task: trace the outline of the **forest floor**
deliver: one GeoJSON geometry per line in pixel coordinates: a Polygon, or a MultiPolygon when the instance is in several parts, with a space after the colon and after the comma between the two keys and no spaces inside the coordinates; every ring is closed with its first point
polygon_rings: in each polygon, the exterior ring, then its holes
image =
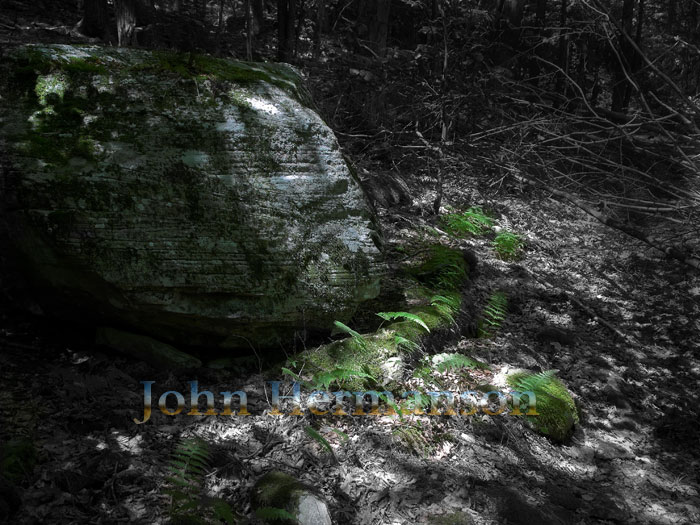
{"type": "MultiPolygon", "coordinates": [[[[54,326],[39,318],[18,314],[14,304],[0,304],[0,442],[13,444],[26,472],[18,488],[23,503],[11,523],[163,523],[169,518],[170,498],[166,493],[169,461],[181,436],[201,436],[211,443],[214,453],[205,488],[208,494],[224,498],[239,513],[253,520],[250,499],[253,483],[269,470],[283,470],[314,487],[324,495],[336,524],[468,523],[485,524],[591,524],[596,523],[695,524],[700,522],[700,276],[547,195],[527,188],[490,186],[474,174],[446,179],[444,203],[460,210],[479,205],[493,212],[499,227],[522,234],[527,244],[521,261],[506,262],[495,257],[489,238],[440,239],[476,253],[479,269],[469,284],[469,297],[482,302],[496,289],[508,294],[509,312],[497,333],[490,338],[463,337],[436,351],[463,353],[489,364],[484,380],[510,369],[555,370],[575,396],[582,420],[569,444],[556,444],[509,416],[437,417],[373,417],[270,416],[265,380],[275,379],[255,364],[235,371],[205,369],[189,374],[166,373],[130,358],[109,353],[93,346],[93,333],[84,327],[54,326]],[[136,425],[132,420],[143,416],[143,389],[139,381],[155,381],[155,393],[169,388],[187,393],[187,381],[197,379],[201,389],[248,391],[250,417],[165,416],[156,409],[148,424],[136,425]],[[332,456],[303,430],[313,421],[334,450],[332,456]],[[557,340],[546,337],[546,327],[559,327],[568,335],[557,340]]],[[[2,41],[75,41],[68,27],[49,21],[28,23],[2,18],[11,31],[2,41]]],[[[426,225],[440,228],[434,218],[421,218],[411,209],[380,210],[387,240],[397,245],[426,225]]],[[[415,201],[430,201],[423,182],[407,180],[415,201]]]]}
{"type": "MultiPolygon", "coordinates": [[[[270,416],[264,381],[272,377],[254,368],[246,373],[207,369],[188,374],[165,373],[129,358],[106,354],[90,345],[91,333],[57,334],[34,319],[5,314],[2,319],[0,363],[2,438],[24,438],[34,444],[36,465],[21,484],[22,506],[12,523],[160,523],[168,518],[169,498],[164,492],[169,461],[179,437],[197,435],[209,440],[215,450],[213,468],[205,481],[208,494],[223,497],[243,516],[251,513],[250,490],[262,473],[274,469],[286,471],[321,491],[337,524],[431,523],[431,517],[454,513],[451,523],[499,524],[590,523],[689,524],[700,522],[700,426],[698,422],[700,359],[697,337],[700,326],[700,278],[574,210],[530,190],[497,191],[480,188],[478,179],[447,180],[445,202],[454,206],[479,205],[493,211],[499,225],[526,237],[526,250],[521,261],[507,263],[495,257],[487,238],[464,239],[462,245],[478,254],[478,272],[470,284],[470,297],[485,297],[496,288],[507,293],[511,303],[506,320],[493,338],[462,338],[440,351],[464,353],[488,363],[493,376],[507,369],[556,370],[575,396],[583,417],[570,444],[556,445],[509,416],[371,417],[270,416]],[[191,379],[197,379],[201,387],[248,391],[250,417],[167,417],[156,409],[148,425],[133,424],[143,413],[143,380],[155,381],[154,393],[171,388],[185,393],[191,379]],[[303,430],[313,419],[331,445],[335,459],[303,430]],[[570,336],[557,341],[541,337],[544,326],[563,328],[570,336]],[[332,427],[349,435],[347,441],[332,431],[332,427]]],[[[382,212],[387,236],[394,242],[417,227],[394,212],[382,212]]]]}

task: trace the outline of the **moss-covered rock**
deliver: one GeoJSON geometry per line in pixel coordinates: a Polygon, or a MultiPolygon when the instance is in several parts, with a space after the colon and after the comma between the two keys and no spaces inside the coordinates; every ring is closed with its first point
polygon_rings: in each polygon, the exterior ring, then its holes
{"type": "Polygon", "coordinates": [[[307,525],[331,525],[332,521],[325,502],[308,487],[291,476],[279,471],[274,471],[266,474],[257,481],[252,491],[252,503],[257,517],[268,523],[307,525]]]}
{"type": "Polygon", "coordinates": [[[574,430],[574,426],[580,422],[575,401],[566,387],[559,379],[554,376],[554,370],[536,374],[523,371],[508,375],[507,380],[508,385],[521,392],[531,391],[535,393],[537,415],[527,415],[523,416],[528,420],[535,430],[559,443],[567,441],[571,436],[574,430]]]}
{"type": "Polygon", "coordinates": [[[349,320],[360,303],[378,295],[382,265],[375,222],[364,195],[340,151],[334,135],[315,112],[300,77],[291,67],[274,64],[242,63],[200,55],[89,46],[20,46],[0,58],[0,140],[4,191],[2,205],[14,229],[17,248],[26,258],[27,268],[44,291],[48,310],[61,311],[60,305],[83,306],[82,313],[114,321],[173,343],[223,347],[276,346],[296,332],[328,331],[336,320],[349,320]]]}

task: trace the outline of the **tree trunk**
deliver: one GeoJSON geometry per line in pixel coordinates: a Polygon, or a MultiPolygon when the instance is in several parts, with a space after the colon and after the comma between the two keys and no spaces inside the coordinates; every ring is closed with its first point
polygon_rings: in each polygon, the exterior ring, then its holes
{"type": "Polygon", "coordinates": [[[512,27],[516,28],[521,26],[524,10],[525,0],[506,0],[503,6],[504,10],[504,16],[508,21],[512,27]]]}
{"type": "Polygon", "coordinates": [[[321,53],[321,35],[329,32],[329,23],[325,0],[316,0],[316,22],[314,26],[314,33],[313,37],[314,43],[313,53],[315,58],[319,58],[321,53]]]}
{"type": "Polygon", "coordinates": [[[294,51],[296,39],[295,20],[296,22],[296,0],[277,0],[277,7],[278,11],[277,15],[278,25],[278,60],[284,62],[292,62],[294,57],[294,51]]]}
{"type": "Polygon", "coordinates": [[[264,7],[263,0],[251,0],[252,2],[253,31],[253,36],[256,36],[260,33],[264,23],[264,7]]]}
{"type": "Polygon", "coordinates": [[[360,35],[361,39],[365,41],[369,49],[379,57],[385,56],[389,29],[389,19],[391,4],[391,0],[365,0],[360,3],[358,18],[358,27],[362,28],[360,35]]]}
{"type": "Polygon", "coordinates": [[[558,64],[562,71],[557,77],[557,91],[562,92],[564,84],[566,81],[566,76],[568,73],[568,36],[566,33],[566,28],[568,13],[568,0],[561,0],[559,24],[560,25],[559,36],[559,41],[558,64]]]}
{"type": "Polygon", "coordinates": [[[80,31],[87,36],[103,38],[106,36],[108,23],[108,9],[107,0],[84,0],[83,12],[84,16],[80,25],[80,31]]]}
{"type": "Polygon", "coordinates": [[[119,46],[131,46],[136,45],[136,0],[115,0],[114,2],[119,46]]]}
{"type": "MultiPolygon", "coordinates": [[[[536,20],[536,24],[539,29],[539,33],[542,40],[544,40],[546,36],[546,32],[545,28],[546,24],[547,0],[537,0],[535,14],[536,20]]],[[[534,57],[530,59],[529,75],[532,81],[535,85],[539,85],[539,77],[541,70],[539,58],[541,55],[540,46],[536,46],[533,51],[534,57]]]]}
{"type": "Polygon", "coordinates": [[[612,95],[611,110],[615,112],[624,112],[626,108],[626,103],[625,103],[628,86],[628,82],[626,76],[626,72],[631,72],[632,59],[631,54],[634,52],[628,40],[632,35],[632,27],[634,12],[635,0],[624,0],[622,8],[621,21],[621,26],[623,34],[619,35],[619,46],[617,51],[618,55],[614,62],[615,66],[613,76],[614,85],[613,83],[612,95]]]}
{"type": "Polygon", "coordinates": [[[244,0],[245,21],[246,41],[246,60],[252,61],[253,37],[253,18],[251,0],[244,0]]]}
{"type": "MultiPolygon", "coordinates": [[[[643,23],[644,19],[644,0],[638,0],[637,19],[635,42],[638,48],[641,52],[642,48],[643,23]]],[[[629,52],[629,56],[628,61],[630,62],[631,74],[636,74],[639,70],[642,64],[642,59],[639,52],[630,45],[629,52]]],[[[628,81],[623,104],[624,109],[628,107],[630,103],[633,87],[628,81]]]]}
{"type": "Polygon", "coordinates": [[[286,45],[287,53],[287,61],[292,62],[295,56],[296,40],[297,0],[287,0],[288,7],[287,28],[286,33],[287,41],[286,45]]]}

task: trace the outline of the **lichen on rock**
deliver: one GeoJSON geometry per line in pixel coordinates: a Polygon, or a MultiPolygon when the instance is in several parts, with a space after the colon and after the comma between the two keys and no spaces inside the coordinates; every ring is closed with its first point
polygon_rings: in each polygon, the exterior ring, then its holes
{"type": "Polygon", "coordinates": [[[297,332],[327,331],[335,320],[349,319],[362,301],[376,297],[383,269],[376,222],[362,190],[343,157],[332,132],[314,110],[301,78],[290,66],[244,63],[198,55],[90,46],[20,46],[0,59],[0,88],[3,117],[0,128],[5,158],[3,170],[8,216],[16,234],[16,244],[33,276],[56,304],[82,305],[88,313],[172,342],[228,348],[277,345],[297,332]]]}

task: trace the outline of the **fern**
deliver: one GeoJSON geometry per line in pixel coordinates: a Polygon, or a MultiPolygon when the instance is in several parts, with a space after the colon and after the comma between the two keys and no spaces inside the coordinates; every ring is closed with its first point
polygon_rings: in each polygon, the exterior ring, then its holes
{"type": "Polygon", "coordinates": [[[510,232],[501,232],[496,237],[493,242],[494,249],[499,257],[504,260],[514,260],[519,258],[523,251],[524,243],[520,235],[510,232]]]}
{"type": "Polygon", "coordinates": [[[396,334],[394,340],[397,347],[398,348],[402,346],[406,347],[409,350],[417,350],[421,347],[419,344],[404,337],[396,334]]]}
{"type": "Polygon", "coordinates": [[[434,361],[437,359],[436,367],[438,371],[443,372],[452,370],[456,370],[464,368],[475,369],[484,369],[488,368],[487,365],[462,354],[452,353],[454,354],[439,354],[433,357],[434,361]]]}
{"type": "Polygon", "coordinates": [[[236,516],[228,503],[221,499],[201,496],[205,474],[209,466],[211,455],[209,445],[199,437],[181,440],[174,452],[168,466],[169,475],[166,479],[171,486],[163,492],[171,496],[171,507],[170,511],[173,522],[194,523],[208,523],[202,516],[212,513],[217,520],[223,520],[227,523],[232,524],[236,522],[236,516]]]}
{"type": "Polygon", "coordinates": [[[409,271],[415,278],[436,290],[447,291],[455,291],[459,289],[467,277],[467,265],[461,252],[442,245],[431,246],[429,258],[419,267],[409,271]]]}
{"type": "Polygon", "coordinates": [[[480,337],[491,337],[495,332],[500,327],[506,316],[508,300],[504,292],[494,292],[490,297],[483,311],[483,315],[479,322],[479,327],[478,331],[480,337]]]}
{"type": "Polygon", "coordinates": [[[441,317],[448,319],[451,324],[456,324],[454,314],[458,312],[460,307],[460,302],[458,297],[450,297],[443,295],[434,295],[430,300],[433,307],[437,309],[441,317]]]}
{"type": "Polygon", "coordinates": [[[334,325],[338,330],[351,336],[356,343],[365,351],[367,347],[367,342],[363,336],[343,323],[339,321],[334,321],[334,325]]]}
{"type": "Polygon", "coordinates": [[[575,403],[569,392],[564,385],[556,376],[556,369],[534,374],[519,373],[510,375],[507,380],[510,385],[522,392],[532,391],[535,395],[537,416],[525,416],[535,429],[557,441],[565,441],[570,434],[574,424],[578,423],[579,419],[575,403]]]}
{"type": "Polygon", "coordinates": [[[484,213],[482,209],[478,207],[472,207],[461,214],[456,213],[444,215],[442,219],[443,224],[447,231],[454,236],[462,237],[466,234],[477,235],[482,235],[493,226],[494,221],[484,213]]]}
{"type": "Polygon", "coordinates": [[[414,322],[422,327],[428,332],[430,332],[430,330],[426,323],[417,315],[407,312],[380,312],[376,314],[383,319],[389,321],[394,320],[398,318],[403,318],[408,320],[414,322]]]}
{"type": "Polygon", "coordinates": [[[332,428],[330,430],[339,436],[344,441],[349,441],[349,437],[348,434],[338,429],[332,428]]]}
{"type": "Polygon", "coordinates": [[[317,442],[320,446],[328,451],[331,455],[336,463],[340,463],[339,462],[329,442],[316,430],[310,426],[306,426],[304,429],[307,435],[308,435],[317,442]]]}
{"type": "Polygon", "coordinates": [[[429,456],[435,448],[427,437],[423,435],[424,430],[419,421],[413,424],[407,424],[399,427],[392,431],[392,434],[397,437],[406,448],[418,455],[425,457],[429,456]]]}
{"type": "Polygon", "coordinates": [[[337,367],[330,371],[324,371],[315,375],[312,381],[312,389],[318,389],[329,390],[331,384],[337,382],[342,385],[343,382],[355,378],[364,378],[373,381],[377,381],[371,374],[361,371],[351,369],[347,368],[337,367]]]}
{"type": "Polygon", "coordinates": [[[379,399],[387,403],[394,411],[401,421],[403,421],[403,412],[400,406],[393,400],[383,392],[379,392],[379,399]]]}

